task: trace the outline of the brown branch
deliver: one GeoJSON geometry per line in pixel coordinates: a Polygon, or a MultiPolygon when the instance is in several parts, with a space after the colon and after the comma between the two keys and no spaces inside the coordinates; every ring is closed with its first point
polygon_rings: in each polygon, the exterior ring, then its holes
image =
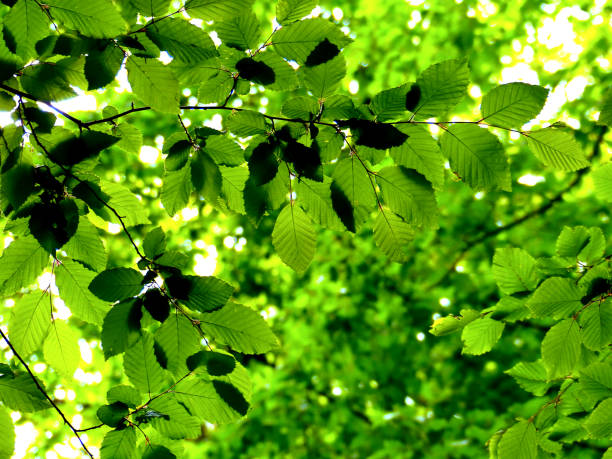
{"type": "Polygon", "coordinates": [[[0,328],[0,334],[11,350],[26,370],[38,389],[61,417],[66,425],[67,424],[79,441],[84,451],[93,459],[94,457],[81,438],[78,431],[70,422],[65,415],[53,400],[52,400],[33,373],[25,361],[17,351],[2,330],[0,328]]]}

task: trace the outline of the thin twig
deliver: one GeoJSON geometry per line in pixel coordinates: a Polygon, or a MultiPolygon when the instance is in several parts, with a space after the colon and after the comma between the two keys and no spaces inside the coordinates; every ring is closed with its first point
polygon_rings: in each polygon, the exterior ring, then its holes
{"type": "Polygon", "coordinates": [[[57,405],[50,397],[35,376],[25,361],[17,351],[2,330],[0,328],[0,334],[11,350],[29,374],[30,377],[34,382],[37,388],[44,396],[61,417],[66,425],[67,424],[79,441],[84,451],[93,459],[94,457],[81,438],[78,431],[70,422],[65,415],[57,405]]]}

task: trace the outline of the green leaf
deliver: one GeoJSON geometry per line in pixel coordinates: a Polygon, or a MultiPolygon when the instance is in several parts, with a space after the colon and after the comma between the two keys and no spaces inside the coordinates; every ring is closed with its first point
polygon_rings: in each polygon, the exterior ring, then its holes
{"type": "Polygon", "coordinates": [[[219,352],[217,352],[202,350],[190,356],[187,360],[187,366],[189,371],[193,371],[202,366],[206,367],[206,372],[212,376],[222,376],[231,373],[236,367],[236,361],[233,356],[219,352]]]}
{"type": "Polygon", "coordinates": [[[191,158],[191,181],[194,188],[206,201],[212,204],[217,201],[222,187],[222,177],[217,165],[208,154],[200,150],[191,158]]]}
{"type": "Polygon", "coordinates": [[[612,202],[612,162],[609,162],[596,169],[592,174],[596,195],[602,200],[608,202],[612,202]]]}
{"type": "Polygon", "coordinates": [[[547,370],[548,379],[551,380],[564,377],[571,373],[578,362],[580,355],[581,338],[578,324],[572,319],[565,319],[554,326],[547,332],[542,342],[542,358],[547,370]]]}
{"type": "Polygon", "coordinates": [[[232,133],[239,137],[246,137],[261,134],[266,134],[267,132],[265,118],[263,115],[257,112],[248,110],[243,110],[245,111],[234,112],[230,114],[225,121],[226,128],[232,133]]]}
{"type": "Polygon", "coordinates": [[[308,267],[314,256],[316,241],[316,236],[312,224],[307,216],[300,207],[289,203],[282,210],[278,216],[272,234],[272,241],[276,250],[283,261],[293,269],[299,273],[304,272],[308,267]]]}
{"type": "Polygon", "coordinates": [[[463,354],[480,355],[490,351],[501,336],[505,325],[501,322],[486,317],[473,320],[463,328],[462,334],[461,338],[464,344],[462,351],[463,354]]]}
{"type": "Polygon", "coordinates": [[[212,382],[214,388],[217,393],[228,405],[242,416],[246,415],[250,406],[240,391],[231,384],[224,381],[214,380],[212,382]]]}
{"type": "Polygon", "coordinates": [[[24,69],[20,80],[25,91],[38,98],[44,100],[60,100],[72,97],[76,95],[71,86],[77,86],[83,89],[87,88],[88,84],[84,74],[85,56],[78,57],[69,57],[53,63],[47,63],[45,62],[29,66],[24,69]]]}
{"type": "Polygon", "coordinates": [[[336,25],[329,21],[322,18],[312,18],[290,24],[277,31],[272,37],[271,41],[274,46],[275,51],[283,57],[289,60],[295,60],[301,65],[305,63],[311,53],[322,41],[326,40],[340,48],[342,48],[352,41],[344,34],[336,25]]]}
{"type": "Polygon", "coordinates": [[[142,398],[140,394],[134,387],[126,385],[119,385],[111,388],[107,393],[107,400],[110,405],[116,402],[121,402],[129,407],[134,409],[142,403],[142,398]]]}
{"type": "Polygon", "coordinates": [[[494,88],[485,95],[482,100],[481,110],[482,118],[480,121],[485,121],[489,124],[496,125],[508,128],[519,128],[529,121],[535,118],[542,109],[547,99],[548,90],[540,86],[517,82],[501,85],[494,88]]]}
{"type": "Polygon", "coordinates": [[[580,370],[580,390],[587,396],[596,401],[606,398],[612,397],[612,366],[610,363],[602,362],[596,362],[580,370]]]}
{"type": "Polygon", "coordinates": [[[612,418],[609,413],[612,413],[612,398],[608,398],[600,403],[590,415],[583,425],[588,432],[591,438],[596,438],[609,439],[612,435],[612,418]]]}
{"type": "Polygon", "coordinates": [[[601,109],[598,121],[598,124],[603,125],[607,125],[608,127],[612,127],[612,89],[608,89],[603,96],[603,101],[601,105],[601,109]]]}
{"type": "Polygon", "coordinates": [[[110,45],[100,51],[94,50],[89,52],[86,58],[84,69],[85,77],[88,83],[87,89],[92,90],[102,88],[114,81],[116,76],[119,71],[125,57],[123,51],[118,47],[110,45]]]}
{"type": "Polygon", "coordinates": [[[249,177],[249,173],[247,167],[225,167],[221,166],[220,171],[222,175],[222,192],[227,203],[228,208],[238,213],[242,214],[246,213],[244,201],[244,191],[246,183],[249,177]]]}
{"type": "Polygon", "coordinates": [[[299,96],[288,99],[283,105],[281,110],[282,114],[290,118],[293,118],[307,120],[313,119],[315,115],[319,113],[320,107],[317,99],[310,96],[299,96]]]}
{"type": "Polygon", "coordinates": [[[564,171],[575,171],[589,166],[589,162],[584,155],[572,134],[566,130],[552,127],[530,132],[524,134],[527,138],[530,147],[537,158],[546,165],[564,171]]]}
{"type": "Polygon", "coordinates": [[[605,237],[601,229],[596,227],[591,228],[587,228],[583,226],[575,227],[564,227],[556,242],[556,252],[559,257],[573,258],[589,265],[593,264],[603,257],[606,246],[606,242],[605,237]]]}
{"type": "MultiPolygon", "coordinates": [[[[150,223],[147,217],[147,212],[137,197],[126,188],[118,183],[102,181],[100,181],[102,192],[110,197],[107,202],[109,206],[113,208],[122,218],[127,227],[150,223]]],[[[109,216],[108,220],[114,223],[120,223],[114,214],[109,216]]]]}
{"type": "Polygon", "coordinates": [[[38,291],[33,291],[20,298],[16,303],[9,324],[9,332],[10,340],[13,346],[21,356],[25,358],[41,347],[43,341],[48,332],[51,321],[50,304],[50,299],[45,293],[38,291]]]}
{"type": "Polygon", "coordinates": [[[190,309],[205,312],[215,310],[226,304],[235,289],[231,285],[220,279],[213,276],[180,276],[180,283],[174,282],[172,277],[166,280],[170,293],[184,302],[190,309]]]}
{"type": "Polygon", "coordinates": [[[78,337],[73,328],[68,326],[64,321],[55,320],[51,324],[47,336],[43,345],[43,352],[47,363],[62,375],[67,378],[71,378],[76,370],[81,359],[78,341],[78,337]]]}
{"type": "Polygon", "coordinates": [[[247,10],[251,9],[254,0],[225,0],[221,2],[217,0],[187,0],[185,4],[185,9],[191,16],[209,21],[209,20],[218,21],[227,19],[231,19],[243,13],[247,10]]]}
{"type": "Polygon", "coordinates": [[[383,199],[393,212],[399,215],[407,222],[418,227],[431,228],[437,228],[438,211],[434,194],[431,184],[420,174],[412,170],[400,167],[388,167],[383,169],[376,175],[377,181],[381,188],[383,199]]]}
{"type": "Polygon", "coordinates": [[[147,233],[144,239],[143,244],[143,249],[145,254],[148,258],[153,259],[161,254],[165,251],[166,247],[166,237],[164,232],[161,227],[156,227],[147,233]]]}
{"type": "Polygon", "coordinates": [[[136,449],[137,435],[134,428],[128,427],[128,428],[112,430],[105,434],[101,447],[100,454],[101,459],[137,459],[137,451],[136,449]]]}
{"type": "Polygon", "coordinates": [[[518,248],[498,248],[495,252],[492,269],[495,280],[502,293],[509,295],[516,293],[532,291],[537,285],[538,281],[538,277],[536,271],[536,263],[529,253],[522,249],[518,248]]]}
{"type": "Polygon", "coordinates": [[[497,452],[499,459],[535,459],[537,456],[537,435],[535,426],[529,421],[522,420],[515,424],[504,433],[498,445],[497,452]]]}
{"type": "Polygon", "coordinates": [[[174,215],[189,204],[189,199],[192,191],[191,170],[191,165],[187,164],[182,168],[176,171],[165,171],[163,178],[163,182],[161,194],[161,200],[164,207],[170,216],[174,215]]]}
{"type": "Polygon", "coordinates": [[[114,135],[120,136],[120,141],[115,145],[127,153],[139,153],[143,143],[143,134],[139,129],[128,123],[121,123],[112,131],[114,135]]]}
{"type": "Polygon", "coordinates": [[[38,243],[32,236],[25,236],[17,239],[10,244],[4,251],[0,259],[0,291],[5,295],[9,295],[24,287],[30,285],[49,263],[49,254],[38,243]]]}
{"type": "Polygon", "coordinates": [[[169,7],[171,3],[171,0],[129,0],[144,16],[149,17],[157,17],[165,15],[168,11],[169,7]]]}
{"type": "Polygon", "coordinates": [[[52,255],[69,241],[75,233],[77,229],[79,220],[79,215],[77,206],[74,200],[67,199],[63,199],[58,201],[49,203],[36,203],[30,210],[29,229],[31,234],[36,238],[40,245],[52,255]]]}
{"type": "Polygon", "coordinates": [[[137,341],[140,335],[140,323],[142,316],[142,311],[141,306],[138,301],[128,300],[114,305],[106,315],[102,326],[101,341],[105,359],[124,352],[137,341]]]}
{"type": "Polygon", "coordinates": [[[178,82],[173,72],[166,66],[159,61],[154,59],[146,59],[132,55],[127,61],[126,68],[128,72],[128,79],[135,95],[145,104],[160,112],[165,113],[178,114],[179,110],[179,87],[178,82]]]}
{"type": "Polygon", "coordinates": [[[467,325],[480,317],[480,313],[471,309],[462,309],[459,316],[450,315],[436,319],[432,324],[429,332],[435,336],[442,336],[450,334],[463,329],[467,325]]]}
{"type": "Polygon", "coordinates": [[[590,350],[598,351],[609,345],[612,341],[612,300],[609,298],[602,303],[596,302],[592,303],[580,314],[581,334],[584,345],[590,350]]]}
{"type": "Polygon", "coordinates": [[[0,406],[0,431],[4,433],[0,439],[0,459],[10,459],[13,455],[15,444],[15,431],[13,422],[8,411],[2,406],[0,406]]]}
{"type": "Polygon", "coordinates": [[[73,0],[49,0],[45,2],[51,8],[50,11],[54,18],[59,21],[66,24],[69,28],[78,30],[83,35],[96,38],[113,38],[126,32],[126,24],[121,16],[110,0],[89,0],[85,2],[76,2],[73,0]]]}
{"type": "Polygon", "coordinates": [[[202,347],[200,343],[201,339],[196,329],[190,321],[184,316],[177,314],[172,314],[156,331],[154,335],[156,341],[163,351],[168,362],[167,369],[175,375],[179,377],[183,376],[189,372],[186,363],[187,358],[198,351],[202,347]]]}
{"type": "Polygon", "coordinates": [[[281,58],[278,54],[271,51],[260,52],[253,58],[245,58],[236,64],[236,68],[240,73],[240,77],[266,86],[267,89],[278,91],[288,91],[296,88],[298,84],[297,76],[295,71],[288,62],[281,58]],[[238,65],[242,62],[242,65],[238,65]]]}
{"type": "Polygon", "coordinates": [[[378,213],[373,230],[374,240],[376,244],[383,252],[387,256],[392,260],[400,263],[404,262],[410,257],[406,251],[407,245],[414,237],[414,228],[403,220],[403,219],[392,212],[382,210],[378,213]]]}
{"type": "Polygon", "coordinates": [[[285,25],[298,20],[310,14],[313,9],[317,4],[316,0],[279,0],[276,7],[276,19],[279,24],[285,25]]]}
{"type": "Polygon", "coordinates": [[[219,55],[211,38],[200,28],[191,24],[183,19],[175,19],[170,18],[154,23],[146,29],[146,34],[160,49],[165,51],[174,58],[187,63],[196,63],[219,55]]]}
{"type": "MultiPolygon", "coordinates": [[[[7,375],[0,376],[0,401],[8,407],[14,410],[29,413],[52,407],[45,397],[39,390],[31,376],[28,374],[21,374],[14,377],[7,375]]],[[[38,381],[41,386],[44,390],[43,382],[38,381]]]]}
{"type": "Polygon", "coordinates": [[[411,124],[396,125],[400,131],[409,136],[400,146],[390,148],[389,152],[396,165],[414,169],[425,177],[433,186],[437,190],[441,190],[444,184],[444,158],[441,153],[438,144],[424,128],[420,126],[411,124]]]}
{"type": "Polygon", "coordinates": [[[201,428],[200,423],[195,416],[192,416],[187,410],[184,404],[178,401],[178,395],[170,394],[163,397],[158,398],[149,404],[148,408],[161,414],[157,416],[152,417],[150,422],[155,429],[164,436],[174,439],[191,438],[197,438],[201,433],[201,428]]]}
{"type": "Polygon", "coordinates": [[[534,314],[540,317],[552,317],[558,319],[566,317],[580,309],[582,305],[581,301],[583,294],[575,284],[573,280],[566,278],[552,277],[545,280],[537,289],[527,303],[527,306],[532,310],[534,314]]]}
{"type": "Polygon", "coordinates": [[[164,389],[166,376],[164,370],[157,361],[154,350],[154,341],[152,335],[143,330],[140,339],[133,344],[125,353],[124,358],[124,370],[130,381],[133,385],[143,393],[147,393],[151,396],[164,389]]]}
{"type": "Polygon", "coordinates": [[[382,91],[375,95],[369,105],[370,108],[379,122],[397,119],[403,117],[407,109],[406,106],[406,98],[408,93],[412,86],[412,84],[404,84],[404,85],[382,91]]]}
{"type": "Polygon", "coordinates": [[[200,145],[205,153],[206,152],[218,165],[231,166],[240,166],[244,161],[244,152],[238,143],[228,137],[215,135],[206,138],[200,145]]]}
{"type": "Polygon", "coordinates": [[[334,182],[344,194],[354,209],[361,205],[367,208],[373,208],[376,204],[376,197],[374,193],[373,186],[368,174],[365,168],[355,156],[340,160],[337,164],[332,175],[334,182]]]}
{"type": "Polygon", "coordinates": [[[455,124],[446,130],[440,141],[442,151],[449,159],[452,170],[454,171],[474,189],[488,191],[498,189],[505,191],[511,191],[511,187],[509,165],[501,144],[496,136],[484,129],[472,124],[455,124]]]}
{"type": "Polygon", "coordinates": [[[533,362],[519,362],[513,367],[505,372],[514,378],[518,385],[525,390],[537,396],[542,396],[547,392],[551,385],[548,381],[546,368],[541,360],[533,362]]]}
{"type": "Polygon", "coordinates": [[[97,416],[100,421],[104,424],[111,427],[117,427],[124,423],[124,419],[129,413],[129,409],[124,403],[120,402],[116,402],[111,404],[101,406],[97,411],[97,416]]]}
{"type": "Polygon", "coordinates": [[[260,39],[261,32],[259,22],[256,16],[250,11],[246,12],[242,11],[240,14],[229,19],[224,20],[215,24],[215,29],[222,42],[227,46],[241,50],[256,49],[260,39]]]}
{"type": "Polygon", "coordinates": [[[4,18],[5,32],[7,31],[11,34],[17,45],[17,54],[25,58],[32,57],[37,55],[34,45],[41,39],[50,34],[50,31],[48,19],[41,7],[33,0],[19,0],[10,10],[4,18]]]}
{"type": "Polygon", "coordinates": [[[210,336],[237,351],[249,354],[262,354],[278,347],[279,343],[277,339],[262,317],[255,311],[245,306],[230,301],[222,309],[201,315],[201,327],[206,336],[210,336]]]}
{"type": "Polygon", "coordinates": [[[107,257],[106,252],[97,228],[92,224],[86,216],[80,216],[78,226],[76,232],[62,248],[70,257],[83,263],[97,272],[101,271],[106,267],[107,257]]]}
{"type": "Polygon", "coordinates": [[[143,276],[136,270],[129,268],[113,268],[102,272],[95,277],[91,282],[89,286],[89,290],[100,299],[110,302],[114,302],[138,295],[141,291],[143,287],[143,276]]]}
{"type": "Polygon", "coordinates": [[[97,298],[88,288],[96,273],[88,269],[78,262],[68,259],[63,259],[59,265],[55,269],[55,280],[62,299],[76,317],[84,321],[97,325],[101,325],[104,318],[109,309],[108,303],[97,298]]]}
{"type": "Polygon", "coordinates": [[[223,103],[230,93],[234,85],[234,78],[230,72],[221,71],[217,74],[199,86],[197,97],[199,102],[204,103],[223,103]]]}
{"type": "Polygon", "coordinates": [[[343,55],[339,55],[322,64],[310,67],[304,66],[300,68],[299,72],[306,88],[319,100],[323,100],[334,94],[338,89],[346,73],[346,61],[343,55]]]}
{"type": "Polygon", "coordinates": [[[327,228],[334,230],[342,231],[345,227],[333,208],[333,203],[331,197],[331,181],[327,177],[323,182],[319,182],[305,178],[301,178],[295,186],[295,190],[300,204],[305,210],[309,217],[315,222],[327,228]]]}
{"type": "Polygon", "coordinates": [[[469,83],[469,71],[466,59],[451,59],[432,65],[421,74],[416,82],[416,86],[420,89],[421,95],[418,104],[412,112],[423,118],[442,115],[448,111],[461,101],[465,94],[469,83]]]}

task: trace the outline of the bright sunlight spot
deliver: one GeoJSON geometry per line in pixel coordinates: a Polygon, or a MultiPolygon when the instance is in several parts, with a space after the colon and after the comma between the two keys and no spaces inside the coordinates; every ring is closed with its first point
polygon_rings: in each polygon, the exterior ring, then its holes
{"type": "Polygon", "coordinates": [[[147,164],[151,164],[151,165],[156,163],[160,157],[160,152],[157,148],[147,145],[143,145],[140,150],[139,159],[142,163],[147,164]]]}
{"type": "Polygon", "coordinates": [[[516,181],[520,184],[527,186],[534,186],[538,184],[539,183],[545,182],[545,177],[531,174],[526,174],[522,176],[516,181]]]}

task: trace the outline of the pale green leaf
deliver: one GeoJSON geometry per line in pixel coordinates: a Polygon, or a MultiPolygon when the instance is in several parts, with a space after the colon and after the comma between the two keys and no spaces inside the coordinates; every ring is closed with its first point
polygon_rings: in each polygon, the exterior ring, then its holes
{"type": "Polygon", "coordinates": [[[245,167],[225,167],[221,166],[220,171],[222,175],[222,191],[229,209],[241,214],[246,213],[243,194],[246,182],[249,176],[249,170],[245,167]]]}
{"type": "Polygon", "coordinates": [[[78,262],[67,259],[63,259],[59,265],[55,268],[56,283],[62,299],[76,317],[84,321],[97,325],[101,325],[104,318],[109,309],[109,304],[96,297],[88,288],[91,282],[97,273],[88,269],[78,262]]]}
{"type": "Polygon", "coordinates": [[[49,263],[49,255],[47,251],[41,247],[33,236],[25,236],[17,239],[10,244],[4,251],[0,259],[0,290],[4,295],[9,295],[34,282],[36,278],[49,263]]]}
{"type": "Polygon", "coordinates": [[[43,352],[47,363],[54,369],[66,378],[71,378],[76,370],[81,359],[78,341],[78,337],[73,328],[67,325],[66,322],[55,320],[51,325],[43,346],[43,352]]]}
{"type": "Polygon", "coordinates": [[[344,225],[334,210],[331,195],[331,180],[325,177],[323,182],[318,182],[307,178],[303,178],[294,186],[298,201],[313,221],[327,228],[341,231],[345,229],[344,225]]]}
{"type": "Polygon", "coordinates": [[[389,149],[390,156],[394,159],[396,165],[403,166],[413,169],[425,176],[432,184],[434,189],[438,190],[442,189],[444,182],[444,158],[440,151],[438,144],[424,128],[420,126],[412,124],[395,125],[403,133],[408,135],[408,139],[399,147],[393,147],[389,149]]]}
{"type": "Polygon", "coordinates": [[[86,264],[94,270],[98,272],[103,270],[106,266],[107,258],[106,252],[97,228],[92,224],[86,216],[80,216],[76,233],[70,239],[62,248],[69,256],[86,264]]]}
{"type": "Polygon", "coordinates": [[[593,171],[592,176],[595,188],[596,195],[602,200],[608,202],[612,202],[612,162],[609,162],[593,171]]]}
{"type": "Polygon", "coordinates": [[[310,14],[313,9],[317,4],[317,0],[279,0],[276,7],[276,18],[279,24],[284,25],[298,20],[310,14]]]}
{"type": "Polygon", "coordinates": [[[219,135],[208,136],[201,145],[203,151],[207,153],[217,164],[227,166],[240,166],[244,161],[244,153],[240,145],[233,140],[227,137],[219,135]]]}
{"type": "Polygon", "coordinates": [[[120,137],[120,140],[116,144],[116,146],[129,153],[139,153],[143,144],[143,135],[141,131],[132,124],[124,123],[120,123],[112,132],[113,135],[120,137]]]}
{"type": "Polygon", "coordinates": [[[536,271],[536,263],[529,253],[522,249],[518,248],[498,248],[495,252],[492,269],[495,280],[502,293],[509,295],[520,292],[527,292],[533,290],[537,285],[538,277],[536,271]]]}
{"type": "Polygon", "coordinates": [[[324,100],[335,93],[339,87],[346,73],[346,61],[343,55],[339,55],[322,64],[310,67],[308,66],[303,66],[298,70],[306,88],[315,97],[320,101],[324,100]]]}
{"type": "Polygon", "coordinates": [[[13,455],[15,444],[15,431],[13,422],[8,411],[4,406],[0,406],[0,432],[2,432],[2,436],[0,436],[0,459],[10,459],[13,455]]]}
{"type": "Polygon", "coordinates": [[[149,409],[161,414],[162,415],[152,417],[150,421],[152,426],[160,433],[165,436],[173,439],[196,438],[201,435],[201,428],[200,423],[196,417],[191,415],[183,404],[179,403],[177,394],[172,393],[156,399],[147,405],[149,409]]]}
{"type": "Polygon", "coordinates": [[[606,91],[603,96],[603,101],[601,105],[600,116],[599,114],[598,124],[605,125],[612,128],[612,88],[606,91]]]}
{"type": "Polygon", "coordinates": [[[463,329],[467,325],[480,317],[480,313],[471,309],[462,309],[459,316],[450,315],[445,317],[441,317],[435,320],[432,324],[429,332],[435,336],[444,336],[463,329]]]}
{"type": "Polygon", "coordinates": [[[584,295],[571,279],[556,277],[547,278],[537,289],[528,301],[527,305],[537,317],[544,317],[563,318],[575,312],[582,307],[581,299],[584,295]]]}
{"type": "Polygon", "coordinates": [[[134,387],[126,385],[119,385],[115,386],[108,390],[106,397],[109,404],[112,404],[118,401],[123,403],[131,408],[135,408],[142,404],[142,399],[141,395],[134,387]]]}
{"type": "Polygon", "coordinates": [[[297,272],[302,273],[307,269],[314,256],[316,241],[316,235],[310,219],[299,206],[290,203],[283,208],[277,218],[272,234],[272,241],[276,250],[283,261],[297,272]]]}
{"type": "Polygon", "coordinates": [[[112,430],[106,433],[101,446],[100,455],[101,459],[135,459],[138,457],[136,448],[137,436],[135,429],[131,427],[129,427],[122,429],[112,430]]]}
{"type": "Polygon", "coordinates": [[[406,96],[412,85],[413,84],[405,84],[401,86],[384,90],[375,95],[369,105],[370,108],[376,116],[376,119],[381,122],[400,118],[404,115],[407,109],[406,106],[406,96]]]}
{"type": "Polygon", "coordinates": [[[608,298],[602,303],[596,302],[592,303],[580,314],[581,334],[584,345],[590,350],[598,351],[607,346],[612,342],[612,299],[608,298]]]}
{"type": "Polygon", "coordinates": [[[336,165],[333,172],[332,177],[335,183],[343,192],[353,207],[364,206],[368,208],[373,208],[376,203],[376,198],[374,192],[372,183],[365,168],[355,156],[340,160],[336,165]]]}
{"type": "Polygon", "coordinates": [[[192,191],[191,170],[191,165],[187,164],[177,171],[165,171],[163,178],[163,183],[161,193],[161,201],[164,207],[170,216],[174,215],[179,211],[188,205],[190,196],[192,191]]]}
{"type": "Polygon", "coordinates": [[[420,174],[412,170],[400,167],[388,167],[381,170],[376,176],[377,181],[381,188],[383,199],[390,209],[403,218],[406,222],[419,227],[430,228],[437,228],[438,211],[434,194],[431,184],[420,174]]]}
{"type": "Polygon", "coordinates": [[[600,438],[609,440],[612,436],[612,398],[608,398],[599,404],[584,423],[584,426],[592,438],[600,438]]]}
{"type": "Polygon", "coordinates": [[[535,118],[542,109],[547,98],[548,90],[540,86],[517,82],[498,86],[490,91],[483,97],[481,108],[482,117],[481,121],[486,121],[487,124],[497,125],[508,128],[520,128],[522,125],[535,118]]]}
{"type": "Polygon", "coordinates": [[[178,114],[179,108],[179,87],[177,79],[171,69],[155,59],[146,59],[132,55],[127,61],[126,68],[128,72],[128,79],[134,93],[143,103],[160,112],[165,113],[178,114]]]}
{"type": "Polygon", "coordinates": [[[515,424],[504,433],[498,445],[497,453],[499,459],[535,459],[537,456],[537,435],[535,426],[531,422],[523,420],[515,424]]]}
{"type": "Polygon", "coordinates": [[[159,392],[164,389],[166,376],[164,370],[157,361],[154,350],[154,341],[152,335],[146,331],[142,331],[141,338],[132,345],[124,354],[124,370],[131,383],[142,392],[149,394],[149,396],[155,395],[159,392]]]}
{"type": "Polygon", "coordinates": [[[299,96],[288,99],[283,105],[281,111],[286,117],[307,120],[311,120],[319,112],[320,108],[318,101],[314,98],[309,96],[299,96]]]}
{"type": "Polygon", "coordinates": [[[216,311],[201,314],[201,327],[205,334],[237,351],[249,354],[261,354],[269,351],[279,346],[278,340],[261,316],[251,308],[235,303],[229,302],[222,308],[216,311]]]}
{"type": "Polygon", "coordinates": [[[127,27],[123,19],[118,11],[110,0],[89,0],[85,1],[63,0],[48,0],[45,2],[50,8],[50,12],[55,19],[66,24],[69,28],[78,30],[83,35],[96,38],[113,38],[126,32],[127,27]]]}
{"type": "Polygon", "coordinates": [[[165,51],[175,59],[188,63],[197,63],[218,55],[216,48],[211,38],[200,28],[191,24],[183,19],[175,19],[169,18],[153,24],[146,29],[146,34],[160,49],[165,51]]]}
{"type": "Polygon", "coordinates": [[[589,162],[584,155],[572,134],[566,130],[551,127],[529,132],[524,134],[527,138],[530,147],[537,158],[546,165],[564,171],[575,171],[589,166],[589,162]]]}
{"type": "Polygon", "coordinates": [[[169,12],[168,10],[172,0],[129,0],[144,16],[149,17],[153,17],[162,16],[169,12]]]}
{"type": "Polygon", "coordinates": [[[188,373],[186,362],[187,357],[197,352],[201,347],[200,342],[201,338],[192,323],[182,315],[176,314],[172,314],[156,331],[154,335],[156,341],[164,352],[168,362],[167,369],[174,374],[179,377],[188,373]]]}
{"type": "MultiPolygon", "coordinates": [[[[42,394],[29,374],[24,373],[14,377],[8,375],[0,376],[0,401],[8,407],[14,410],[29,413],[52,407],[43,394],[42,394]]],[[[44,389],[42,382],[38,381],[41,386],[44,389]]]]}
{"type": "Polygon", "coordinates": [[[258,112],[246,110],[247,111],[232,112],[225,121],[225,126],[230,132],[240,137],[245,137],[260,134],[266,134],[267,130],[264,116],[258,112]]]}
{"type": "Polygon", "coordinates": [[[577,363],[580,356],[581,340],[578,323],[571,319],[565,319],[554,326],[546,333],[541,346],[542,358],[547,370],[548,379],[551,380],[565,377],[573,371],[577,363]]]}
{"type": "MultiPolygon", "coordinates": [[[[117,211],[118,215],[122,217],[125,224],[129,227],[149,223],[146,210],[137,197],[126,188],[118,183],[102,181],[100,183],[102,191],[109,196],[108,205],[117,211]]],[[[112,215],[110,219],[113,223],[119,223],[115,215],[112,215]]]]}
{"type": "Polygon", "coordinates": [[[165,252],[166,246],[166,235],[161,227],[156,227],[147,233],[143,241],[143,249],[145,254],[148,258],[153,259],[165,252]]]}
{"type": "Polygon", "coordinates": [[[22,357],[27,357],[41,347],[43,340],[48,332],[51,321],[51,298],[41,291],[34,291],[25,295],[16,302],[9,324],[9,334],[10,340],[13,346],[22,357]]]}
{"type": "Polygon", "coordinates": [[[462,332],[461,338],[464,344],[462,351],[463,354],[480,355],[491,350],[502,334],[504,327],[504,323],[485,317],[473,321],[466,325],[462,332]]]}
{"type": "Polygon", "coordinates": [[[451,59],[432,65],[422,73],[416,81],[416,85],[420,88],[421,94],[420,100],[413,112],[421,117],[439,116],[445,113],[456,105],[465,95],[469,81],[469,71],[466,59],[451,59]]]}
{"type": "Polygon", "coordinates": [[[537,396],[542,396],[547,392],[551,385],[548,381],[546,368],[541,360],[533,362],[519,362],[513,367],[505,372],[513,377],[519,386],[525,390],[532,393],[537,396]]]}
{"type": "Polygon", "coordinates": [[[251,11],[247,12],[243,11],[238,15],[215,24],[215,29],[219,37],[224,45],[242,50],[252,49],[256,49],[259,42],[261,33],[258,19],[251,11]]]}
{"type": "Polygon", "coordinates": [[[414,228],[394,213],[389,211],[381,210],[378,214],[374,224],[373,233],[374,241],[384,254],[392,260],[401,263],[407,260],[409,256],[406,250],[408,244],[414,237],[414,228]]]}
{"type": "Polygon", "coordinates": [[[501,144],[496,136],[484,129],[472,124],[455,124],[446,130],[440,141],[442,151],[449,159],[452,170],[456,172],[460,178],[466,181],[473,189],[488,191],[498,189],[505,191],[511,191],[511,187],[509,165],[501,144]]]}
{"type": "Polygon", "coordinates": [[[254,0],[225,0],[221,1],[217,0],[187,0],[185,4],[185,8],[189,15],[194,17],[203,19],[207,21],[211,20],[216,21],[230,19],[251,9],[254,0]]]}

